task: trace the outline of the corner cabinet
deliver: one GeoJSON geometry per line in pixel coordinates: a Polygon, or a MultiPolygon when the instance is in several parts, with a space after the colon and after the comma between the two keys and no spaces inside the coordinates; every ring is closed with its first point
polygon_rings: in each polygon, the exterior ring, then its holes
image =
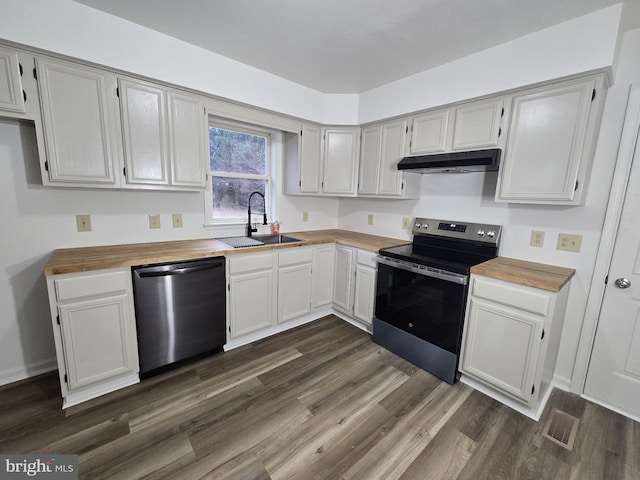
{"type": "Polygon", "coordinates": [[[342,127],[324,128],[310,124],[303,124],[298,135],[291,133],[285,134],[285,155],[284,188],[286,194],[312,195],[353,196],[357,195],[357,178],[360,141],[360,129],[356,127],[342,127]]]}
{"type": "Polygon", "coordinates": [[[419,198],[421,175],[416,173],[404,172],[397,169],[398,162],[403,158],[408,128],[407,119],[376,125],[369,126],[362,129],[360,155],[358,190],[358,196],[386,197],[393,198],[412,199],[419,198]]]}
{"type": "Polygon", "coordinates": [[[472,273],[468,297],[460,363],[460,371],[466,376],[489,388],[534,410],[539,407],[539,403],[549,392],[553,376],[569,289],[568,282],[558,293],[478,275],[472,273]]]}
{"type": "Polygon", "coordinates": [[[351,320],[357,320],[356,324],[364,325],[365,330],[371,331],[374,309],[377,266],[375,259],[376,253],[341,245],[337,245],[335,250],[335,274],[333,296],[333,305],[337,312],[345,314],[351,320]]]}
{"type": "Polygon", "coordinates": [[[44,135],[46,156],[42,166],[43,184],[48,185],[73,186],[116,187],[120,186],[121,149],[115,75],[107,72],[66,62],[36,58],[36,65],[44,135]]]}
{"type": "Polygon", "coordinates": [[[511,108],[511,119],[500,169],[496,198],[498,202],[565,205],[579,205],[584,203],[606,92],[604,75],[598,77],[562,83],[514,95],[511,108]]]}
{"type": "Polygon", "coordinates": [[[96,271],[89,273],[54,275],[47,278],[47,282],[62,395],[65,408],[137,382],[139,369],[131,273],[129,268],[96,271]]]}

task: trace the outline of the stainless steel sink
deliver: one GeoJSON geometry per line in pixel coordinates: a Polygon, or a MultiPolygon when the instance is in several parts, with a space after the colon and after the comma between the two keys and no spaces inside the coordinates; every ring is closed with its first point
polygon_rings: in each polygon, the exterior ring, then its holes
{"type": "Polygon", "coordinates": [[[300,242],[301,240],[296,238],[284,235],[254,235],[250,238],[263,242],[263,244],[280,244],[287,243],[300,242]]]}
{"type": "Polygon", "coordinates": [[[255,246],[279,244],[298,242],[302,241],[296,238],[284,235],[254,235],[251,237],[228,237],[218,238],[219,241],[233,248],[246,248],[255,246]]]}

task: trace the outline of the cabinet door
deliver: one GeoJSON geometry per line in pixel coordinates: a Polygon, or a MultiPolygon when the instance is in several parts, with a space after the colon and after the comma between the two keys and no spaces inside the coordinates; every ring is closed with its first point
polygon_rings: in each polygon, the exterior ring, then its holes
{"type": "Polygon", "coordinates": [[[116,84],[115,76],[99,70],[60,62],[38,59],[36,63],[47,159],[48,178],[51,183],[61,182],[76,184],[85,184],[117,186],[119,177],[115,175],[115,166],[120,166],[120,131],[116,113],[117,105],[115,94],[116,84]]]}
{"type": "Polygon", "coordinates": [[[274,301],[273,288],[274,282],[273,270],[272,269],[230,276],[229,308],[231,333],[233,338],[273,325],[273,315],[274,301]]]}
{"type": "Polygon", "coordinates": [[[413,118],[412,123],[410,142],[408,150],[409,155],[444,152],[446,149],[449,127],[450,110],[446,109],[424,114],[413,118]]]}
{"type": "Polygon", "coordinates": [[[352,308],[353,300],[353,276],[354,272],[353,263],[353,258],[354,254],[352,248],[341,246],[336,246],[335,251],[334,283],[333,288],[333,302],[334,306],[350,313],[352,308]]]}
{"type": "Polygon", "coordinates": [[[300,173],[299,184],[299,189],[300,193],[320,193],[321,165],[321,128],[303,123],[301,131],[299,155],[299,169],[300,173]]]}
{"type": "Polygon", "coordinates": [[[353,310],[354,317],[371,326],[374,312],[375,291],[376,279],[376,270],[370,267],[362,265],[356,265],[355,286],[353,310]]]}
{"type": "Polygon", "coordinates": [[[591,162],[583,154],[594,86],[594,81],[589,81],[550,88],[514,97],[510,124],[507,142],[500,170],[500,177],[496,200],[518,203],[543,203],[570,204],[574,203],[574,194],[578,186],[577,181],[582,162],[591,162]]]}
{"type": "Polygon", "coordinates": [[[407,125],[407,120],[396,121],[382,125],[381,138],[381,148],[379,174],[378,191],[379,195],[401,196],[403,187],[403,173],[397,169],[397,164],[402,158],[406,139],[407,125]]]}
{"type": "Polygon", "coordinates": [[[322,189],[323,193],[341,195],[356,195],[356,185],[357,165],[359,154],[359,128],[341,128],[339,129],[324,129],[323,142],[323,182],[322,189]]]}
{"type": "Polygon", "coordinates": [[[171,167],[171,185],[196,188],[203,188],[207,186],[206,178],[208,145],[207,139],[207,120],[203,101],[197,97],[171,91],[167,93],[169,132],[169,159],[171,167]]]}
{"type": "Polygon", "coordinates": [[[120,79],[120,98],[122,119],[123,141],[126,165],[126,178],[128,184],[142,184],[169,185],[168,166],[168,149],[165,96],[163,89],[148,83],[130,80],[120,79]]]}
{"type": "Polygon", "coordinates": [[[534,403],[537,397],[536,387],[534,384],[541,347],[544,318],[527,312],[477,298],[471,296],[465,325],[464,342],[460,370],[505,393],[530,405],[534,403]]]}
{"type": "Polygon", "coordinates": [[[503,113],[503,100],[501,99],[496,101],[477,103],[465,106],[455,108],[455,117],[452,150],[468,150],[482,148],[494,147],[498,145],[499,138],[501,134],[501,120],[503,113]]]}
{"type": "Polygon", "coordinates": [[[334,269],[335,245],[332,244],[327,246],[317,247],[313,250],[312,291],[312,308],[317,309],[323,307],[329,306],[333,301],[334,269]]]}
{"type": "Polygon", "coordinates": [[[14,52],[0,48],[0,110],[25,113],[24,95],[21,80],[22,69],[19,63],[18,55],[14,52]]]}
{"type": "Polygon", "coordinates": [[[362,129],[358,189],[358,193],[364,195],[376,195],[378,192],[378,185],[380,164],[381,128],[379,125],[362,129]]]}
{"type": "Polygon", "coordinates": [[[297,318],[310,312],[311,308],[311,288],[312,264],[302,264],[279,268],[278,277],[278,323],[282,323],[297,318]]]}
{"type": "Polygon", "coordinates": [[[129,306],[129,298],[125,294],[110,297],[58,306],[62,332],[63,346],[65,353],[68,387],[71,390],[105,380],[121,374],[137,371],[137,359],[136,344],[132,331],[135,324],[129,306]]]}

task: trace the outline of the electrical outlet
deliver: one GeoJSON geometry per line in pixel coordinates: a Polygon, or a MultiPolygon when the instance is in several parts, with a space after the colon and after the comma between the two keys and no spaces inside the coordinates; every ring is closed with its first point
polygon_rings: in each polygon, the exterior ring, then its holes
{"type": "Polygon", "coordinates": [[[150,214],[149,217],[149,228],[152,229],[159,229],[160,227],[160,215],[158,214],[150,214]]]}
{"type": "Polygon", "coordinates": [[[180,213],[174,213],[173,215],[172,213],[173,228],[181,228],[183,227],[183,223],[182,214],[180,213]]]}
{"type": "Polygon", "coordinates": [[[561,250],[573,252],[580,252],[581,248],[582,239],[582,235],[561,233],[558,235],[557,250],[561,250]]]}
{"type": "Polygon", "coordinates": [[[302,221],[304,222],[308,222],[308,211],[303,211],[302,214],[302,221]]]}
{"type": "Polygon", "coordinates": [[[411,219],[406,217],[405,216],[402,220],[402,229],[408,230],[411,226],[411,219]]]}
{"type": "Polygon", "coordinates": [[[76,219],[77,229],[78,232],[92,232],[91,219],[90,215],[76,215],[76,219]]]}
{"type": "Polygon", "coordinates": [[[368,225],[373,225],[374,223],[374,215],[372,214],[368,214],[368,225]]]}
{"type": "Polygon", "coordinates": [[[537,247],[543,247],[544,243],[545,233],[544,231],[537,231],[533,230],[531,234],[530,246],[537,247]]]}

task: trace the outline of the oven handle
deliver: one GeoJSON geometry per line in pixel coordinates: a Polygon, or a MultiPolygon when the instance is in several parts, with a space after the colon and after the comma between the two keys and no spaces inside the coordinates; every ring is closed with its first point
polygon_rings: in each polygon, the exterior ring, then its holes
{"type": "Polygon", "coordinates": [[[468,285],[468,275],[464,275],[451,272],[447,272],[411,263],[401,261],[382,256],[377,256],[376,259],[378,263],[382,264],[421,275],[430,277],[462,285],[468,285]]]}

